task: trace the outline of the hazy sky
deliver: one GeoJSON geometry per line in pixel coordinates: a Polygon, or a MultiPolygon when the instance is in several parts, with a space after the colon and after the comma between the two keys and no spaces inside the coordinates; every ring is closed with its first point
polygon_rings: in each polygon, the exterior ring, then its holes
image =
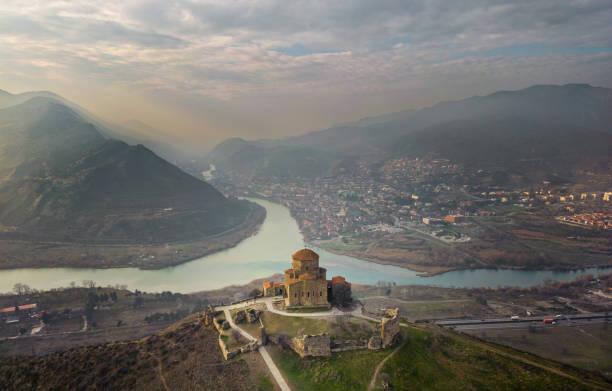
{"type": "Polygon", "coordinates": [[[537,0],[515,1],[453,0],[344,1],[230,0],[211,1],[189,0],[0,0],[0,89],[16,92],[45,89],[53,91],[116,123],[136,118],[166,131],[178,142],[209,146],[230,135],[251,138],[274,137],[294,134],[368,116],[430,105],[439,101],[489,93],[502,89],[518,89],[534,84],[579,82],[612,88],[612,0],[537,0]]]}

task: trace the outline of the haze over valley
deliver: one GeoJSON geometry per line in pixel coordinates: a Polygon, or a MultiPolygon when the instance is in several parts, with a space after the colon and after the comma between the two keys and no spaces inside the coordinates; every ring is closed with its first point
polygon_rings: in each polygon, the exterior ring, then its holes
{"type": "Polygon", "coordinates": [[[0,390],[193,390],[306,391],[371,390],[612,390],[612,5],[609,0],[466,0],[291,2],[272,0],[156,0],[60,1],[4,0],[0,3],[0,390]]]}

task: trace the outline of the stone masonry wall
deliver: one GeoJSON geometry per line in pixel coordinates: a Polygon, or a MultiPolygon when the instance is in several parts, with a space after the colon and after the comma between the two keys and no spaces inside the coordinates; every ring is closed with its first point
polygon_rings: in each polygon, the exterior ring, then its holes
{"type": "Polygon", "coordinates": [[[296,337],[292,339],[291,347],[300,357],[313,356],[331,356],[330,342],[331,343],[329,334],[325,333],[318,335],[304,335],[296,337]]]}
{"type": "Polygon", "coordinates": [[[399,315],[399,309],[394,309],[386,310],[384,315],[381,321],[381,331],[382,347],[385,348],[393,344],[398,336],[400,332],[399,315]]]}

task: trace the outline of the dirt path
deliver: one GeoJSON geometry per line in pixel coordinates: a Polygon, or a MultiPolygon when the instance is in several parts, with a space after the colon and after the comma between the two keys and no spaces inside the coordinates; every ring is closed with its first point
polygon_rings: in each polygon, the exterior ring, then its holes
{"type": "Polygon", "coordinates": [[[156,360],[158,364],[157,367],[158,374],[162,383],[163,386],[166,391],[170,391],[170,389],[167,384],[166,379],[163,372],[163,368],[161,359],[154,354],[150,352],[147,353],[156,360]]]}
{"type": "Polygon", "coordinates": [[[378,364],[376,368],[368,388],[368,391],[373,391],[375,388],[376,380],[379,373],[379,372],[387,361],[389,359],[394,355],[406,344],[408,338],[404,338],[404,341],[387,356],[378,364]]]}

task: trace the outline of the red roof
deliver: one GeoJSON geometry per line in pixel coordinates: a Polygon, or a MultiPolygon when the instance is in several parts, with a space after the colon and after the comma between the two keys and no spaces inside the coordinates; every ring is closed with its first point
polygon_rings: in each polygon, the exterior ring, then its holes
{"type": "Polygon", "coordinates": [[[350,287],[352,285],[346,281],[344,277],[340,276],[333,276],[332,279],[328,281],[328,283],[333,284],[342,284],[346,285],[350,287]]]}
{"type": "MultiPolygon", "coordinates": [[[[37,308],[37,304],[35,303],[31,304],[23,305],[18,306],[19,310],[24,310],[33,309],[37,308]]],[[[5,307],[7,308],[0,309],[0,313],[5,313],[14,312],[15,310],[15,306],[11,306],[13,307],[5,307]]]]}

